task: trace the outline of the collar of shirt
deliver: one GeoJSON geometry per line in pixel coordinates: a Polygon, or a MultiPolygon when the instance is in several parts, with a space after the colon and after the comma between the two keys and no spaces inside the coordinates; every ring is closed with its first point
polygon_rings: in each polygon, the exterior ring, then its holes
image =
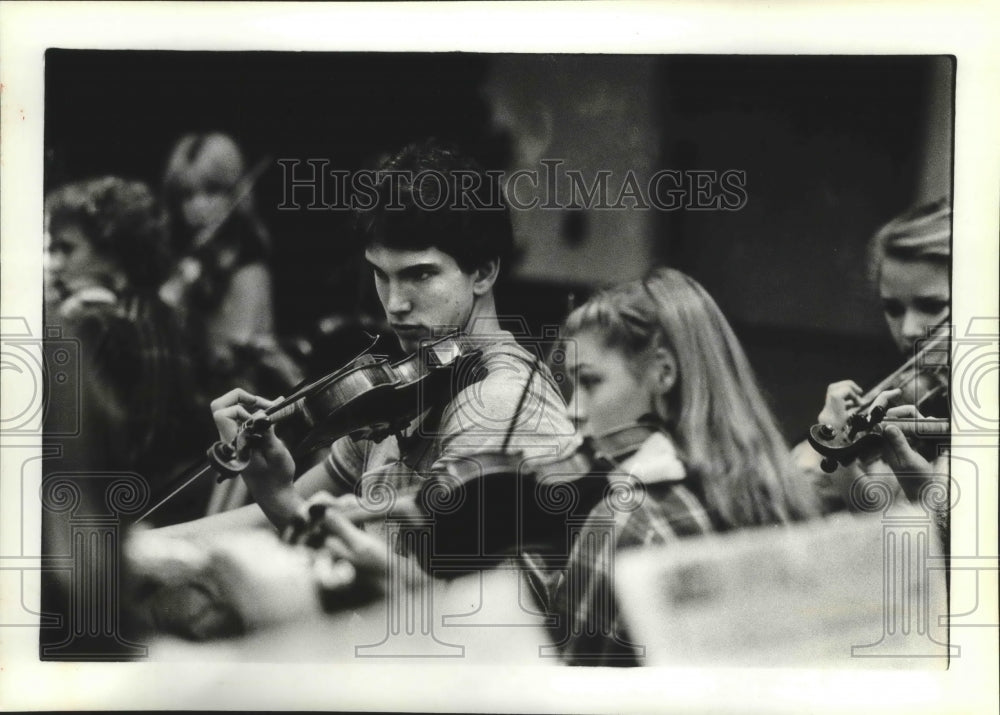
{"type": "Polygon", "coordinates": [[[644,483],[652,483],[683,480],[686,475],[685,467],[678,457],[674,443],[670,436],[663,432],[658,431],[650,435],[643,443],[633,456],[621,464],[622,471],[638,479],[644,483]]]}

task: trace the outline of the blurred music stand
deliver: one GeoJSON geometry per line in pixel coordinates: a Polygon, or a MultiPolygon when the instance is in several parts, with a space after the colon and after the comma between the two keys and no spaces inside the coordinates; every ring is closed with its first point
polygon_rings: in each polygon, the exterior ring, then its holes
{"type": "Polygon", "coordinates": [[[632,642],[644,645],[646,665],[753,667],[766,666],[844,668],[945,668],[959,648],[947,645],[947,628],[939,625],[939,617],[947,613],[942,553],[929,518],[922,512],[908,508],[875,516],[845,514],[788,528],[762,528],[687,540],[666,547],[621,552],[616,564],[616,594],[632,642]]]}

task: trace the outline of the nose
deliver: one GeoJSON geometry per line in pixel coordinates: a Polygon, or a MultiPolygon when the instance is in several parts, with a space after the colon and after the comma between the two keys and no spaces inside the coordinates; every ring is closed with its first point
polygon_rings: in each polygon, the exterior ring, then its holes
{"type": "Polygon", "coordinates": [[[904,315],[901,330],[901,335],[908,343],[912,344],[925,336],[927,326],[927,322],[923,314],[918,311],[910,309],[904,315]]]}
{"type": "Polygon", "coordinates": [[[390,280],[386,288],[385,309],[390,316],[399,317],[403,316],[412,311],[413,307],[412,301],[407,292],[397,283],[390,280]]]}
{"type": "Polygon", "coordinates": [[[205,222],[211,217],[212,209],[212,202],[206,195],[199,193],[188,197],[184,202],[182,206],[182,212],[186,221],[190,224],[200,224],[205,222]]]}
{"type": "Polygon", "coordinates": [[[64,258],[62,253],[57,251],[46,251],[46,257],[45,266],[48,272],[52,275],[58,275],[62,271],[64,263],[64,258]]]}
{"type": "Polygon", "coordinates": [[[195,194],[185,199],[183,207],[187,212],[197,212],[204,211],[208,203],[205,196],[201,194],[195,194]]]}

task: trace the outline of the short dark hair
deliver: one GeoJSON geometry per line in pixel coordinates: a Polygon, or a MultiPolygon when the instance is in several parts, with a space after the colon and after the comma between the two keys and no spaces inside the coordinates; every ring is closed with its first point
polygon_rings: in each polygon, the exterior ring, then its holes
{"type": "Polygon", "coordinates": [[[167,276],[173,265],[164,212],[148,186],[141,182],[108,176],[72,183],[61,187],[46,197],[45,210],[50,232],[71,225],[79,227],[96,251],[115,258],[135,291],[155,291],[167,276]]]}
{"type": "Polygon", "coordinates": [[[486,172],[480,164],[454,146],[432,138],[408,145],[381,163],[376,172],[375,190],[377,197],[373,206],[358,209],[355,214],[356,222],[366,246],[376,245],[405,250],[436,248],[453,257],[462,270],[469,273],[493,259],[499,260],[501,272],[508,268],[513,254],[513,232],[509,208],[503,194],[499,172],[486,172]]]}

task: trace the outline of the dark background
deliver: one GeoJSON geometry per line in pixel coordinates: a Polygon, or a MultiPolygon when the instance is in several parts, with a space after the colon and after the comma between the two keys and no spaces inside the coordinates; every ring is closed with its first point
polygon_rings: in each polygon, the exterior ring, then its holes
{"type": "MultiPolygon", "coordinates": [[[[621,255],[680,267],[704,284],[736,327],[790,440],[800,438],[819,411],[827,382],[849,378],[870,385],[898,363],[867,277],[864,248],[873,231],[916,200],[950,187],[951,59],[923,57],[517,56],[514,76],[511,56],[466,54],[117,52],[53,50],[46,53],[46,191],[70,180],[111,173],[141,179],[158,188],[171,145],[185,132],[219,130],[235,137],[251,164],[262,158],[327,159],[338,169],[368,168],[382,154],[428,134],[457,141],[490,168],[511,169],[516,162],[519,128],[496,121],[496,88],[535,84],[541,93],[513,96],[505,109],[529,116],[554,93],[547,110],[568,166],[594,167],[593,148],[607,135],[632,137],[621,159],[666,167],[746,170],[749,203],[739,212],[658,212],[615,254],[600,222],[561,222],[556,251],[590,270],[566,275],[557,260],[538,258],[531,245],[539,236],[531,215],[515,217],[524,257],[512,281],[497,292],[502,313],[523,316],[533,332],[562,320],[570,293],[580,299],[595,287],[620,278],[621,255]],[[627,114],[642,113],[633,126],[600,126],[593,136],[577,136],[578,118],[627,97],[627,114]],[[585,79],[607,75],[617,84],[614,95],[585,79]],[[947,115],[947,134],[934,137],[935,113],[947,115]],[[946,183],[927,180],[932,168],[946,183]]],[[[334,211],[280,210],[283,176],[277,164],[262,176],[255,191],[258,209],[273,234],[278,328],[285,335],[308,334],[324,315],[375,309],[370,289],[349,254],[349,217],[334,211]]]]}

